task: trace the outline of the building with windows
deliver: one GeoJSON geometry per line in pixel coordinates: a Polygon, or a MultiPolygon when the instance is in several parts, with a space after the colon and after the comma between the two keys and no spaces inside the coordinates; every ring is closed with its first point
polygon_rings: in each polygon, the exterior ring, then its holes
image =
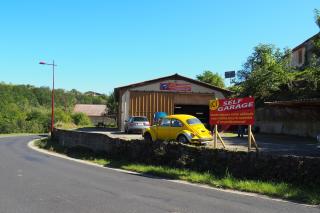
{"type": "Polygon", "coordinates": [[[318,33],[313,36],[305,41],[294,48],[292,50],[292,56],[291,65],[298,68],[302,68],[309,64],[313,54],[314,50],[314,39],[317,39],[315,38],[320,37],[320,33],[318,33]]]}

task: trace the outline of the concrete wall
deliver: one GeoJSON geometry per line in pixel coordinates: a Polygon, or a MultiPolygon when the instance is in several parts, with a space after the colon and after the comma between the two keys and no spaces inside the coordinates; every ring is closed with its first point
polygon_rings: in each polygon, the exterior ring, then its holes
{"type": "Polygon", "coordinates": [[[281,181],[302,184],[320,184],[320,158],[288,156],[275,156],[252,153],[209,149],[204,147],[198,147],[188,146],[177,143],[168,143],[160,142],[148,143],[144,141],[138,140],[127,141],[116,138],[111,138],[106,135],[94,133],[80,132],[64,130],[55,130],[54,135],[54,139],[60,144],[69,149],[80,147],[84,147],[92,150],[96,152],[104,152],[107,158],[128,160],[128,161],[170,166],[181,168],[187,168],[200,171],[211,171],[217,174],[224,174],[227,170],[233,177],[274,181],[281,181]]]}
{"type": "Polygon", "coordinates": [[[261,133],[269,133],[282,134],[302,136],[312,137],[316,138],[320,133],[320,108],[307,108],[299,107],[301,108],[283,107],[264,107],[256,110],[255,119],[255,126],[259,128],[261,133]]]}
{"type": "Polygon", "coordinates": [[[121,107],[120,116],[120,123],[118,123],[120,131],[124,131],[124,121],[127,120],[128,120],[129,116],[130,94],[129,90],[127,90],[121,97],[121,104],[120,109],[121,107]]]}

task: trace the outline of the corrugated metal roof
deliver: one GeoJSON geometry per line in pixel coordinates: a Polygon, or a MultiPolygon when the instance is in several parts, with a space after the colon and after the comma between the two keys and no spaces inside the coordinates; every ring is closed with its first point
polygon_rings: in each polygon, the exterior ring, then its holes
{"type": "Polygon", "coordinates": [[[74,108],[74,112],[80,112],[84,113],[89,116],[104,116],[106,114],[107,110],[107,109],[106,105],[102,105],[88,104],[76,104],[74,108]]]}
{"type": "Polygon", "coordinates": [[[273,106],[309,106],[320,107],[320,98],[315,98],[313,99],[300,99],[296,100],[280,101],[269,102],[265,102],[266,105],[273,106]]]}

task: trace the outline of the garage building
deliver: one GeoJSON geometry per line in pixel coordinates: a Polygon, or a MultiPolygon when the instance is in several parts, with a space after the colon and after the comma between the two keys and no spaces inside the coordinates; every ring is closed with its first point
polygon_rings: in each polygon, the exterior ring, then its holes
{"type": "Polygon", "coordinates": [[[173,75],[146,81],[125,86],[116,88],[114,90],[116,99],[119,103],[118,108],[118,127],[122,130],[124,130],[124,121],[128,119],[131,116],[146,116],[152,124],[153,113],[161,111],[165,112],[168,114],[189,114],[198,117],[203,123],[207,124],[209,117],[209,100],[216,98],[223,98],[227,96],[231,93],[229,90],[224,89],[196,80],[182,76],[178,74],[173,75]]]}

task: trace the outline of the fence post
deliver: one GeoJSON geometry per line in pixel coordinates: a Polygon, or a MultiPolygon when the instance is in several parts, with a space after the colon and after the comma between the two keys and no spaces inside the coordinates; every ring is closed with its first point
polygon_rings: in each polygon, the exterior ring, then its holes
{"type": "Polygon", "coordinates": [[[217,143],[218,131],[217,124],[215,124],[214,129],[214,149],[218,148],[217,147],[217,143]]]}
{"type": "Polygon", "coordinates": [[[251,145],[252,143],[251,142],[252,138],[251,125],[248,125],[248,150],[250,153],[251,149],[251,145]]]}

